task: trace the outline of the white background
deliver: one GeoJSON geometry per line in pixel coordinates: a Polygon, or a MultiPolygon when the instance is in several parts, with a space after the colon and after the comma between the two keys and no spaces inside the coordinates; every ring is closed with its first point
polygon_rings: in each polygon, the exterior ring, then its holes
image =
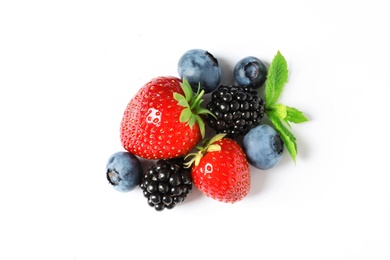
{"type": "Polygon", "coordinates": [[[302,260],[390,259],[390,180],[388,166],[388,97],[390,61],[389,16],[386,1],[192,1],[6,1],[0,2],[0,172],[0,259],[158,259],[298,259],[302,260]],[[177,61],[184,52],[193,48],[206,49],[217,57],[223,70],[223,83],[233,83],[232,70],[237,60],[250,55],[257,56],[268,64],[279,49],[286,59],[291,73],[280,102],[303,110],[311,121],[291,127],[298,140],[298,153],[296,166],[286,152],[278,165],[269,171],[252,170],[252,185],[250,193],[243,201],[235,204],[225,204],[206,197],[195,188],[184,203],[170,211],[157,212],[149,207],[140,189],[121,194],[107,184],[104,165],[111,154],[122,149],[119,138],[119,124],[125,107],[134,93],[151,78],[163,75],[177,76],[177,61]]]}

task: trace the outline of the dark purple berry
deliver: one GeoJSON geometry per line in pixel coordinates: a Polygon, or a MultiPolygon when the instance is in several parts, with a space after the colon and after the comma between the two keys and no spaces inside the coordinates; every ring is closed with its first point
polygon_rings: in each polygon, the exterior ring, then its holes
{"type": "Polygon", "coordinates": [[[148,204],[153,207],[158,211],[164,210],[165,208],[170,209],[174,208],[176,205],[184,201],[187,195],[192,189],[192,180],[190,170],[183,166],[184,158],[177,158],[166,160],[162,159],[158,161],[147,170],[142,179],[140,186],[144,195],[147,199],[148,204]]]}
{"type": "Polygon", "coordinates": [[[239,86],[227,86],[221,85],[211,96],[211,100],[206,106],[216,117],[208,116],[206,119],[207,124],[218,133],[226,133],[228,137],[235,138],[246,134],[251,129],[260,123],[265,114],[264,110],[265,102],[258,95],[257,90],[251,87],[239,86]]]}

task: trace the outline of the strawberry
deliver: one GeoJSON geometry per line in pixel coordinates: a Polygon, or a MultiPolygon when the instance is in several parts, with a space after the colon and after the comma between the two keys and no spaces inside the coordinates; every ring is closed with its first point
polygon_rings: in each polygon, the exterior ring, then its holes
{"type": "Polygon", "coordinates": [[[193,156],[191,160],[186,162],[186,166],[190,167],[194,185],[207,196],[219,201],[234,203],[243,199],[249,193],[250,187],[250,174],[249,165],[242,149],[237,142],[232,139],[225,137],[225,134],[218,134],[206,143],[204,147],[199,147],[198,153],[191,153],[185,157],[193,156]]]}
{"type": "Polygon", "coordinates": [[[183,79],[183,83],[179,78],[167,76],[168,77],[158,77],[153,79],[142,87],[129,102],[125,111],[121,122],[120,133],[121,143],[126,150],[140,157],[147,159],[168,159],[183,156],[193,149],[199,141],[203,138],[205,131],[205,125],[203,120],[200,115],[205,114],[210,112],[200,106],[204,91],[193,93],[192,89],[187,80],[183,79]]]}

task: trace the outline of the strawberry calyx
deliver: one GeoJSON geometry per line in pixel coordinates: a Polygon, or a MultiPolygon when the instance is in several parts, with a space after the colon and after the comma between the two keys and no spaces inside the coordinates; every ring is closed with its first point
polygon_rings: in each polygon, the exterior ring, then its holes
{"type": "Polygon", "coordinates": [[[201,116],[207,114],[211,115],[215,117],[208,109],[201,107],[201,103],[203,102],[204,89],[200,91],[200,82],[199,84],[197,93],[194,93],[188,81],[184,77],[182,82],[180,85],[185,95],[175,92],[173,95],[175,100],[177,100],[179,105],[184,107],[180,115],[180,122],[186,123],[192,128],[196,122],[198,124],[201,134],[203,140],[205,134],[205,124],[201,116]]]}
{"type": "Polygon", "coordinates": [[[216,142],[223,139],[226,135],[226,133],[222,133],[224,134],[218,134],[213,137],[209,140],[205,139],[203,143],[203,146],[197,146],[198,151],[194,153],[191,153],[186,156],[185,155],[185,160],[190,157],[192,157],[189,161],[184,163],[184,166],[187,168],[191,167],[192,164],[195,164],[195,166],[198,166],[203,155],[208,152],[214,152],[219,151],[221,150],[221,146],[214,143],[216,142]]]}

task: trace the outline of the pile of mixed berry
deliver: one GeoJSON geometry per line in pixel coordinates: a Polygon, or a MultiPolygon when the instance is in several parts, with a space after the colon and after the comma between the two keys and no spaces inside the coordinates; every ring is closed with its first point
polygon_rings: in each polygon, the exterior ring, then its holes
{"type": "Polygon", "coordinates": [[[125,151],[120,151],[111,155],[106,166],[106,175],[109,182],[117,191],[128,192],[140,187],[149,205],[160,211],[166,208],[171,209],[184,201],[193,188],[193,184],[208,197],[222,202],[233,203],[241,200],[247,196],[251,186],[250,165],[256,168],[265,170],[273,167],[281,160],[285,146],[295,162],[297,151],[296,139],[290,130],[290,123],[300,123],[308,120],[298,109],[277,103],[279,97],[288,78],[287,62],[278,50],[268,69],[262,60],[252,56],[246,57],[238,61],[232,72],[235,80],[234,85],[221,85],[221,69],[216,58],[206,50],[192,49],[183,54],[178,61],[178,77],[168,76],[159,76],[142,86],[132,98],[125,109],[120,127],[120,140],[125,151]],[[140,158],[150,160],[152,165],[144,169],[140,158]],[[209,101],[204,105],[204,94],[210,95],[209,101]],[[263,117],[268,117],[269,123],[264,123],[263,117]]]}

